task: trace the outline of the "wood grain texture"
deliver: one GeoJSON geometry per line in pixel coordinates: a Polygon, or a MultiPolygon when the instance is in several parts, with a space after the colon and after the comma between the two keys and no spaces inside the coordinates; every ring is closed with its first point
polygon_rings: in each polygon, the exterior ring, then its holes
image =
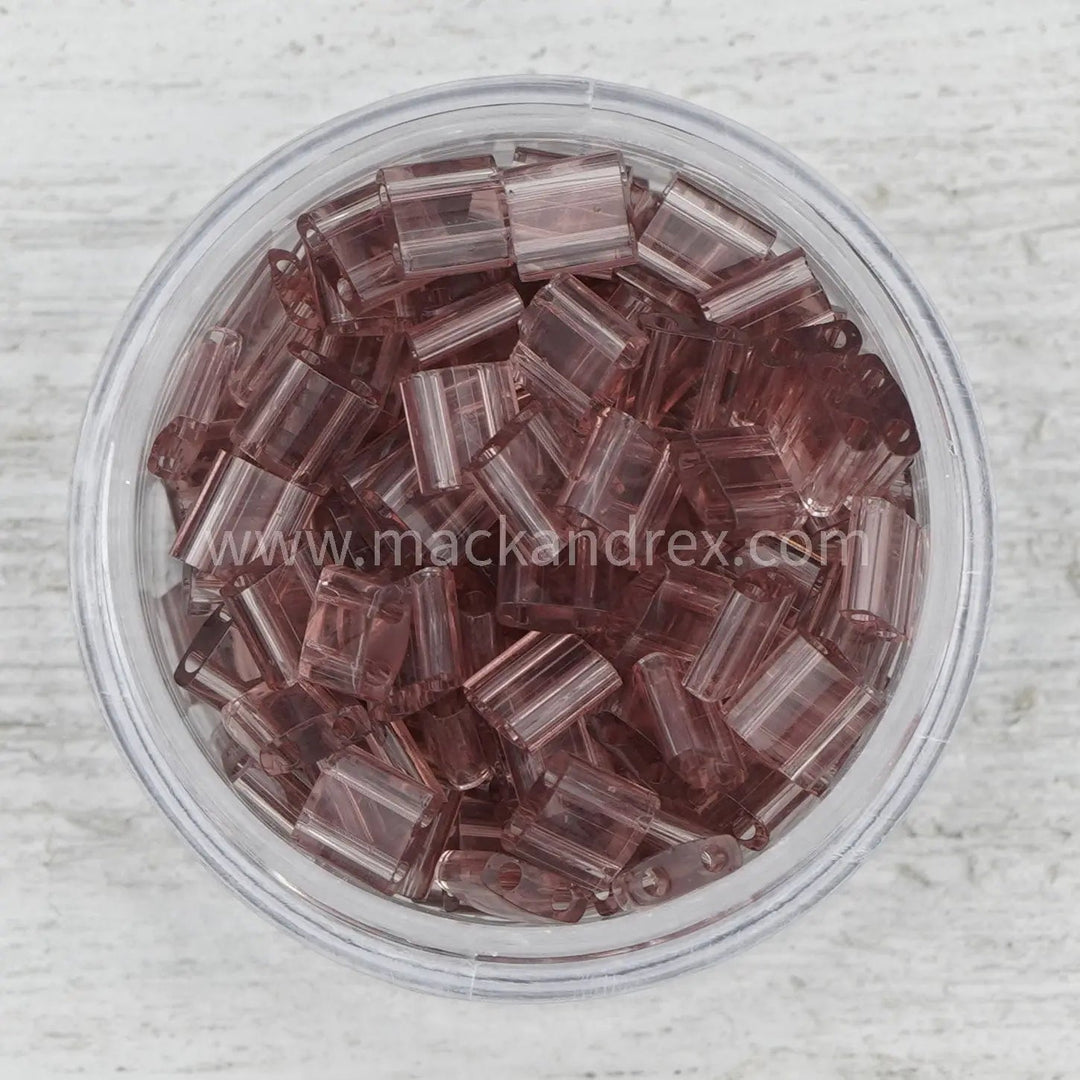
{"type": "Polygon", "coordinates": [[[1080,755],[1076,753],[1080,642],[1080,457],[1077,450],[1080,247],[1080,13],[1074,0],[903,2],[828,0],[508,3],[504,0],[130,3],[119,0],[0,0],[0,938],[0,1076],[470,1077],[488,1075],[564,1078],[672,1077],[867,1080],[1075,1077],[1080,1013],[1080,755]],[[976,689],[943,763],[904,822],[848,883],[792,927],[725,966],[629,998],[531,1010],[430,1000],[359,977],[315,955],[253,915],[203,869],[137,787],[105,733],[80,668],[66,597],[66,485],[82,407],[101,352],[129,297],[169,240],[210,197],[253,161],[320,120],[391,93],[456,77],[525,71],[584,74],[650,86],[729,114],[793,149],[865,208],[904,254],[938,303],[965,356],[993,446],[1001,535],[996,618],[976,689]]]}

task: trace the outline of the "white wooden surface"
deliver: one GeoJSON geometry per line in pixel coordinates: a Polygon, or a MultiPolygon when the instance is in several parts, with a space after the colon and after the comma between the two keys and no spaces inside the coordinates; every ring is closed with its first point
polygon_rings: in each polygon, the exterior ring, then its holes
{"type": "Polygon", "coordinates": [[[663,2],[357,0],[141,3],[117,0],[0,1],[0,893],[0,1076],[425,1076],[826,1078],[1061,1077],[1078,1075],[1080,1006],[1080,755],[1076,752],[1080,603],[1077,431],[1080,251],[1080,13],[1074,0],[663,2]],[[137,787],[104,731],[79,666],[65,591],[66,480],[82,407],[100,354],[129,297],[167,243],[202,204],[255,159],[320,120],[390,93],[449,78],[518,71],[580,73],[658,88],[729,114],[789,146],[869,210],[931,290],[965,354],[991,439],[1002,529],[995,623],[976,690],[944,762],[901,827],[840,891],[782,934],[723,967],[633,997],[537,1010],[428,1000],[357,976],[308,951],[252,914],[201,867],[137,787]]]}

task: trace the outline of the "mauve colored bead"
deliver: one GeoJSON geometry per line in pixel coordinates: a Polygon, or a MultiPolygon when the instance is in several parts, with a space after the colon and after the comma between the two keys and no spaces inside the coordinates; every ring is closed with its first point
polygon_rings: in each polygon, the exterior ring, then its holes
{"type": "Polygon", "coordinates": [[[665,192],[656,211],[639,239],[639,259],[644,267],[697,298],[703,295],[734,267],[750,260],[761,260],[768,254],[776,238],[773,231],[681,177],[676,177],[665,192]]]}
{"type": "Polygon", "coordinates": [[[920,526],[901,508],[881,498],[856,498],[851,501],[851,517],[845,546],[839,604],[841,612],[864,632],[885,638],[908,637],[913,627],[916,601],[921,584],[922,534],[920,526]]]}
{"type": "Polygon", "coordinates": [[[513,251],[519,277],[524,281],[548,278],[557,273],[585,273],[611,269],[632,263],[636,257],[636,239],[628,217],[629,187],[621,154],[613,151],[599,154],[534,163],[509,171],[504,178],[513,251]]]}
{"type": "Polygon", "coordinates": [[[218,456],[194,504],[182,523],[170,552],[175,557],[199,570],[212,571],[227,578],[236,574],[246,566],[261,563],[265,568],[286,560],[290,543],[307,524],[318,503],[318,496],[304,488],[223,451],[218,456]]]}
{"type": "Polygon", "coordinates": [[[730,593],[685,676],[684,684],[689,692],[705,702],[721,702],[731,697],[769,652],[782,628],[795,596],[795,589],[790,579],[779,571],[766,569],[753,569],[735,579],[730,593]]]}
{"type": "Polygon", "coordinates": [[[786,531],[796,528],[805,518],[806,512],[775,443],[767,433],[760,429],[737,427],[675,436],[671,440],[676,473],[685,497],[704,526],[711,531],[725,531],[734,536],[745,537],[764,531],[786,531]]]}
{"type": "Polygon", "coordinates": [[[510,364],[491,363],[420,372],[402,381],[401,392],[421,495],[428,495],[457,490],[468,485],[465,468],[476,454],[519,411],[510,364]]]}
{"type": "Polygon", "coordinates": [[[409,870],[423,850],[425,839],[447,799],[441,789],[433,789],[393,770],[359,749],[349,748],[336,753],[322,763],[320,774],[293,830],[293,838],[303,848],[333,868],[385,893],[398,891],[409,870]]]}
{"type": "Polygon", "coordinates": [[[569,634],[558,635],[534,632],[527,634],[466,681],[464,690],[473,706],[504,738],[528,751],[536,750],[599,704],[622,684],[619,675],[608,661],[580,638],[569,634]]]}
{"type": "Polygon", "coordinates": [[[370,575],[347,567],[330,566],[323,569],[319,578],[300,656],[299,669],[302,678],[370,702],[381,702],[387,697],[402,666],[408,644],[411,613],[409,592],[400,584],[384,582],[370,575]]]}
{"type": "Polygon", "coordinates": [[[650,560],[650,540],[659,540],[680,492],[670,446],[666,437],[626,414],[613,409],[606,409],[597,417],[581,457],[558,500],[558,505],[572,526],[578,529],[595,529],[603,541],[610,560],[636,566],[650,560]]]}
{"type": "Polygon", "coordinates": [[[487,360],[488,356],[481,354],[490,340],[515,329],[524,309],[520,295],[512,284],[504,282],[440,307],[424,321],[406,328],[405,335],[418,368],[425,369],[454,360],[458,364],[487,360]]]}
{"type": "Polygon", "coordinates": [[[574,276],[560,276],[542,288],[530,302],[521,318],[520,339],[510,358],[516,377],[533,396],[561,412],[577,426],[587,427],[590,410],[597,405],[614,405],[632,370],[641,362],[646,342],[645,334],[574,276]]]}
{"type": "Polygon", "coordinates": [[[733,736],[723,720],[721,710],[713,703],[695,698],[683,687],[686,665],[668,653],[650,653],[636,662],[631,671],[632,698],[627,710],[627,720],[655,742],[668,766],[687,784],[698,789],[731,790],[744,778],[745,770],[733,736]]]}
{"type": "Polygon", "coordinates": [[[392,166],[379,170],[379,195],[394,242],[393,254],[406,279],[450,272],[458,273],[510,266],[512,260],[505,193],[499,173],[491,156],[478,156],[456,160],[392,166]]]}
{"type": "Polygon", "coordinates": [[[722,878],[739,869],[743,861],[742,850],[733,836],[721,835],[692,839],[647,857],[624,870],[612,882],[611,895],[621,909],[646,907],[687,894],[722,878]]]}
{"type": "Polygon", "coordinates": [[[555,871],[593,891],[607,888],[641,842],[659,806],[659,798],[645,788],[563,753],[555,758],[504,828],[503,843],[507,850],[539,866],[555,871]]]}
{"type": "Polygon", "coordinates": [[[533,865],[504,853],[479,850],[449,850],[444,853],[436,870],[435,879],[440,887],[463,904],[477,911],[525,922],[549,922],[574,923],[581,919],[591,899],[589,892],[556,872],[533,865]]]}
{"type": "Polygon", "coordinates": [[[773,652],[725,710],[726,723],[769,765],[812,793],[823,789],[846,754],[878,715],[882,706],[880,694],[856,682],[849,673],[842,670],[820,642],[796,632],[773,652]]]}
{"type": "Polygon", "coordinates": [[[711,321],[749,331],[758,337],[766,333],[778,333],[831,320],[834,313],[801,248],[782,255],[767,259],[726,280],[699,297],[703,314],[711,321]]]}

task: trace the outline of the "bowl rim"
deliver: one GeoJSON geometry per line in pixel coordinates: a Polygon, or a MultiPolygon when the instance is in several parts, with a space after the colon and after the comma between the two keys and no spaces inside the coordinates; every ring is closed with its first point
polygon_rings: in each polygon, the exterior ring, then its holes
{"type": "Polygon", "coordinates": [[[274,151],[228,186],[191,223],[158,260],[124,314],[100,365],[80,434],[71,493],[69,555],[72,601],[81,653],[97,702],[135,775],[200,857],[255,908],[324,952],[402,985],[455,996],[531,999],[578,997],[640,987],[677,973],[697,969],[750,944],[779,927],[839,885],[904,812],[937,761],[970,687],[987,625],[994,553],[993,505],[985,440],[965,373],[941,319],[905,264],[860,212],[796,158],[758,134],[708,110],[659,93],[585,78],[529,75],[482,78],[435,85],[392,97],[327,121],[274,151]],[[228,220],[240,205],[271,189],[282,164],[351,133],[370,133],[460,109],[512,105],[570,105],[613,110],[670,126],[707,142],[732,147],[760,168],[783,174],[784,182],[868,263],[925,352],[948,420],[963,503],[959,508],[965,538],[952,639],[935,684],[935,714],[891,779],[895,781],[854,830],[833,838],[829,850],[780,902],[758,908],[733,929],[714,921],[662,942],[664,947],[556,959],[468,956],[440,952],[390,936],[373,941],[369,935],[334,927],[274,874],[241,861],[219,829],[173,781],[168,764],[148,736],[133,698],[109,585],[110,450],[118,387],[131,374],[134,330],[157,317],[168,282],[186,272],[195,241],[228,220]],[[96,523],[88,542],[85,523],[96,523]]]}

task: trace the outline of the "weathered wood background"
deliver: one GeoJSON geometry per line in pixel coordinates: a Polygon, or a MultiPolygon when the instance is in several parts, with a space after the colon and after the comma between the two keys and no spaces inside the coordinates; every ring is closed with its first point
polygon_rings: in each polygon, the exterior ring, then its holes
{"type": "Polygon", "coordinates": [[[1080,755],[1078,751],[1080,576],[1077,422],[1080,409],[1080,12],[1074,0],[659,2],[359,0],[139,3],[122,0],[2,0],[0,4],[0,1040],[0,1076],[15,1078],[72,1075],[310,1077],[517,1077],[1008,1078],[1076,1076],[1080,1051],[1080,755]],[[254,160],[316,122],[384,95],[451,78],[518,71],[586,74],[660,89],[727,113],[793,149],[871,213],[935,296],[965,356],[991,439],[1001,526],[996,618],[976,689],[943,763],[904,822],[847,885],[786,931],[725,966],[630,998],[540,1009],[459,1004],[416,996],[357,976],[308,951],[254,915],[210,877],[136,786],[96,715],[78,659],[66,596],[65,538],[68,473],[83,403],[105,343],[134,289],[171,238],[208,199],[254,160]]]}

